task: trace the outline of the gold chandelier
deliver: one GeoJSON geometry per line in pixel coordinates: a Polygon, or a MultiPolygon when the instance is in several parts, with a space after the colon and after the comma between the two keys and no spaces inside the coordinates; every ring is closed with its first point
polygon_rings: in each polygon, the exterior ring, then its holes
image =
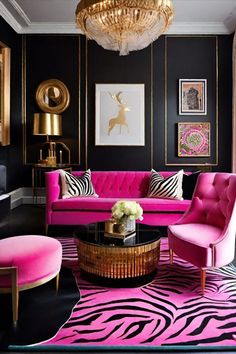
{"type": "Polygon", "coordinates": [[[85,0],[81,0],[78,5],[76,11],[76,22],[78,26],[87,37],[89,39],[93,39],[105,49],[119,51],[121,55],[127,55],[130,51],[143,49],[165,32],[171,23],[173,18],[173,7],[172,0],[85,0]]]}

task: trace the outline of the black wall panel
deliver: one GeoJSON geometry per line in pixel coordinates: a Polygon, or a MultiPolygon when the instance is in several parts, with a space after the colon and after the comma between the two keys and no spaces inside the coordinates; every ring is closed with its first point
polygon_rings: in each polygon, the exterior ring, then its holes
{"type": "Polygon", "coordinates": [[[88,136],[87,166],[95,170],[145,170],[150,169],[151,165],[150,157],[151,115],[151,47],[141,51],[131,53],[127,56],[119,56],[117,52],[107,51],[99,47],[94,41],[88,42],[87,62],[88,98],[87,102],[88,136]],[[116,84],[135,83],[145,83],[145,146],[138,147],[122,146],[117,147],[107,146],[95,146],[95,83],[112,83],[116,84]]]}
{"type": "Polygon", "coordinates": [[[233,35],[228,36],[218,36],[219,54],[219,125],[218,129],[219,135],[219,163],[217,167],[214,167],[216,171],[231,171],[231,159],[232,137],[232,64],[232,51],[233,35]]]}
{"type": "Polygon", "coordinates": [[[217,58],[218,54],[217,41],[217,37],[170,37],[166,36],[166,43],[166,98],[167,102],[166,109],[166,127],[167,131],[166,148],[166,164],[195,164],[200,165],[206,163],[217,164],[217,131],[218,127],[217,104],[217,94],[216,85],[218,85],[217,78],[217,58]],[[177,151],[178,147],[177,143],[178,139],[177,134],[177,124],[182,122],[210,122],[211,126],[211,148],[210,157],[178,157],[177,151]],[[178,111],[179,107],[178,101],[179,97],[179,79],[207,79],[207,115],[179,115],[178,111]]]}
{"type": "Polygon", "coordinates": [[[155,42],[154,41],[153,48],[153,168],[157,170],[165,170],[165,148],[164,150],[165,142],[165,84],[165,37],[163,36],[155,42]]]}
{"type": "Polygon", "coordinates": [[[42,143],[46,141],[46,137],[42,136],[32,136],[33,122],[33,114],[41,111],[36,102],[36,90],[40,83],[48,79],[57,79],[63,82],[68,88],[70,95],[70,102],[69,106],[65,111],[61,113],[62,117],[62,137],[51,137],[55,141],[62,141],[71,149],[71,161],[78,164],[80,158],[79,153],[79,146],[80,142],[79,131],[79,84],[80,80],[79,73],[79,36],[68,36],[59,35],[55,36],[35,35],[34,36],[28,35],[26,41],[26,121],[27,135],[26,148],[27,152],[26,159],[26,163],[36,163],[39,158],[39,150],[42,143]]]}
{"type": "Polygon", "coordinates": [[[24,169],[22,161],[22,134],[21,111],[21,101],[22,97],[21,90],[21,71],[22,67],[21,48],[21,36],[16,34],[14,30],[5,22],[0,15],[0,41],[4,43],[7,46],[11,48],[11,86],[10,109],[10,146],[0,146],[0,164],[3,164],[7,166],[7,174],[8,172],[7,185],[8,191],[19,188],[23,183],[23,177],[24,169]]]}

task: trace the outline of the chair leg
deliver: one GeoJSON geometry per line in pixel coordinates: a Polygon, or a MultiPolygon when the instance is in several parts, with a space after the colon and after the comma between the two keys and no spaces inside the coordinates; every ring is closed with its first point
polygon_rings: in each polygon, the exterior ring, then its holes
{"type": "Polygon", "coordinates": [[[204,294],[205,289],[206,275],[206,271],[205,269],[201,269],[201,289],[203,296],[204,294]]]}
{"type": "Polygon", "coordinates": [[[173,251],[174,250],[170,249],[169,250],[170,264],[173,264],[173,251]]]}
{"type": "Polygon", "coordinates": [[[18,317],[19,297],[19,292],[17,278],[18,278],[17,273],[17,268],[13,268],[12,271],[11,277],[12,285],[12,303],[13,321],[13,326],[16,327],[17,327],[18,317]]]}
{"type": "Polygon", "coordinates": [[[48,224],[46,224],[45,227],[45,235],[48,235],[48,224]]]}
{"type": "Polygon", "coordinates": [[[56,277],[56,295],[58,293],[59,287],[59,286],[60,272],[59,272],[56,277]]]}

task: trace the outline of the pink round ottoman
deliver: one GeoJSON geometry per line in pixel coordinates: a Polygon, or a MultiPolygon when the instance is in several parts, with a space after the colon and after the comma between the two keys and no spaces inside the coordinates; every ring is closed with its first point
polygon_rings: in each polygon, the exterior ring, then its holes
{"type": "Polygon", "coordinates": [[[12,292],[13,320],[14,325],[17,325],[18,315],[18,303],[19,291],[29,289],[38,286],[47,282],[57,276],[56,287],[58,290],[59,275],[62,259],[62,247],[59,241],[51,237],[34,235],[28,235],[26,236],[16,236],[0,240],[0,292],[5,293],[12,292]]]}

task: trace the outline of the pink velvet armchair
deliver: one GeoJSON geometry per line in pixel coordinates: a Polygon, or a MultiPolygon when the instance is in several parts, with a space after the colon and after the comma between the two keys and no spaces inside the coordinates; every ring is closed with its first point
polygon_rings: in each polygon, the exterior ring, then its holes
{"type": "Polygon", "coordinates": [[[201,287],[203,294],[205,288],[206,270],[207,268],[224,266],[228,264],[234,259],[235,249],[236,219],[236,174],[224,173],[203,173],[199,176],[191,204],[188,210],[178,222],[168,227],[168,235],[170,255],[170,262],[173,263],[173,253],[175,253],[180,257],[201,269],[201,287]]]}

